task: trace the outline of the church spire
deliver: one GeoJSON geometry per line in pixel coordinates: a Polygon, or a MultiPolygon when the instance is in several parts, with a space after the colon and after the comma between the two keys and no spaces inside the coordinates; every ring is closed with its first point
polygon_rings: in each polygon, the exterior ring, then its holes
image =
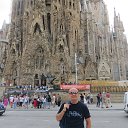
{"type": "Polygon", "coordinates": [[[85,12],[85,11],[89,10],[87,8],[87,2],[86,4],[87,0],[80,0],[81,7],[81,11],[85,12]]]}

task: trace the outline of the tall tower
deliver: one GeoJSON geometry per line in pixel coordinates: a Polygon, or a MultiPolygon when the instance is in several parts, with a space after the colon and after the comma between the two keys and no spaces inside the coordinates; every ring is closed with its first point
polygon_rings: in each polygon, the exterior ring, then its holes
{"type": "Polygon", "coordinates": [[[23,48],[22,49],[23,39],[23,32],[22,34],[23,22],[24,6],[24,0],[13,0],[12,5],[13,10],[12,11],[11,21],[10,32],[9,42],[8,49],[8,54],[9,52],[7,59],[5,69],[4,68],[4,73],[6,81],[10,81],[11,84],[12,82],[15,86],[17,82],[19,84],[20,73],[21,59],[22,52],[23,48]]]}

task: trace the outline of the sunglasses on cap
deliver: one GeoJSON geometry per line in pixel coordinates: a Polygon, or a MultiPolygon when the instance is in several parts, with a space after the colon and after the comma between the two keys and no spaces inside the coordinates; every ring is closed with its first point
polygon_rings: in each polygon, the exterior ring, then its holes
{"type": "Polygon", "coordinates": [[[78,92],[69,92],[69,94],[78,94],[78,92]]]}

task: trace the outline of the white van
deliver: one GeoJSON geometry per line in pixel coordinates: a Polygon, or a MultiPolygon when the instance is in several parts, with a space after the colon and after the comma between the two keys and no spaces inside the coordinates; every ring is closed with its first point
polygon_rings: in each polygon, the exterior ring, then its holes
{"type": "Polygon", "coordinates": [[[124,97],[124,110],[127,114],[128,112],[128,92],[125,92],[124,97]]]}

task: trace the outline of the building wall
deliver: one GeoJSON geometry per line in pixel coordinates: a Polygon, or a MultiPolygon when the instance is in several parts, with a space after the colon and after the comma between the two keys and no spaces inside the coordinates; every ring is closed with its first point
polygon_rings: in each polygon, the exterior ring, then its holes
{"type": "Polygon", "coordinates": [[[54,83],[57,84],[63,82],[75,82],[75,77],[76,73],[75,66],[75,52],[77,55],[77,60],[79,64],[77,65],[78,71],[78,81],[87,79],[92,80],[92,79],[119,80],[126,79],[126,74],[128,71],[125,70],[127,66],[127,41],[123,33],[123,25],[120,19],[115,15],[115,22],[113,31],[110,31],[109,21],[108,17],[107,8],[103,1],[104,0],[88,0],[84,1],[74,0],[40,0],[42,1],[34,0],[13,0],[12,6],[12,12],[10,32],[9,41],[7,61],[4,71],[4,75],[5,79],[12,82],[12,84],[21,85],[25,85],[29,84],[34,85],[44,85],[50,82],[54,79],[54,83]]]}
{"type": "Polygon", "coordinates": [[[0,30],[0,85],[3,85],[5,82],[3,76],[3,72],[5,67],[7,55],[8,40],[9,36],[9,24],[5,24],[7,23],[4,21],[1,29],[0,30]]]}

